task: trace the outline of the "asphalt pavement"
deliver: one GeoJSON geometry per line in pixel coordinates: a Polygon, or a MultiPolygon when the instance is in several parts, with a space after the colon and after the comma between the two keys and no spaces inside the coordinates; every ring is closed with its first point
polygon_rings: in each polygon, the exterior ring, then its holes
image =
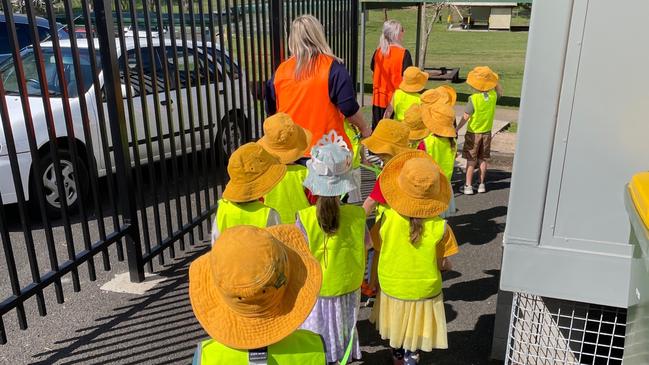
{"type": "MultiPolygon", "coordinates": [[[[187,295],[187,270],[190,263],[208,249],[208,243],[196,240],[195,244],[172,260],[168,260],[155,272],[164,280],[142,295],[108,292],[99,288],[117,274],[127,272],[126,265],[113,259],[113,269],[107,273],[99,268],[97,281],[90,283],[85,267],[80,271],[82,292],[74,293],[68,276],[63,279],[66,302],[58,305],[52,288],[46,289],[47,316],[39,317],[33,297],[25,303],[29,325],[26,331],[19,330],[13,312],[5,315],[4,320],[8,335],[8,344],[0,347],[0,364],[190,364],[196,343],[205,338],[205,334],[193,316],[187,295]]],[[[460,246],[460,253],[452,258],[454,270],[444,275],[444,298],[448,327],[449,349],[424,353],[420,364],[493,364],[489,359],[495,314],[501,258],[501,243],[504,230],[510,181],[511,156],[494,156],[494,168],[488,174],[487,193],[465,196],[458,193],[462,183],[457,175],[454,184],[458,213],[448,221],[454,230],[460,246]]],[[[358,325],[364,359],[354,364],[391,364],[390,350],[367,320],[371,309],[363,307],[358,325]]]]}

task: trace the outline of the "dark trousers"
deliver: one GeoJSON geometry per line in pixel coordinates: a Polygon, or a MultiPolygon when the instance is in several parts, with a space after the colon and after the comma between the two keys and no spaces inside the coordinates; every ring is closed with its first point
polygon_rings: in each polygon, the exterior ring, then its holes
{"type": "Polygon", "coordinates": [[[374,130],[379,121],[382,119],[385,112],[386,108],[382,108],[378,106],[373,105],[372,108],[372,129],[374,130]]]}

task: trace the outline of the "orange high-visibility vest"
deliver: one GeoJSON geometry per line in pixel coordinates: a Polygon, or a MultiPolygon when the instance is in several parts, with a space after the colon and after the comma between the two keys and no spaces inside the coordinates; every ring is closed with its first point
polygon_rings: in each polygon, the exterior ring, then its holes
{"type": "Polygon", "coordinates": [[[384,55],[379,47],[375,53],[374,60],[373,83],[373,100],[372,104],[382,108],[386,108],[390,102],[394,92],[399,86],[402,80],[403,62],[406,49],[400,46],[391,45],[387,55],[384,55]]]}
{"type": "MultiPolygon", "coordinates": [[[[315,145],[322,137],[333,129],[338,135],[343,137],[351,151],[352,145],[344,131],[344,117],[335,104],[332,103],[329,97],[329,73],[334,59],[326,55],[319,55],[315,61],[313,74],[303,79],[297,80],[295,76],[296,58],[292,57],[280,64],[275,74],[274,83],[276,95],[277,112],[283,112],[291,116],[294,122],[312,133],[311,146],[315,145]]],[[[310,156],[310,148],[305,155],[310,156]]]]}

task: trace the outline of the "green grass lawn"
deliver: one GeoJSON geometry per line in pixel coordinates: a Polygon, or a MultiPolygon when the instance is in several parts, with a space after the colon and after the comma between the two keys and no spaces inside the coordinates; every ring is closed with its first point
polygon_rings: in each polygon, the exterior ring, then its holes
{"type": "MultiPolygon", "coordinates": [[[[446,31],[446,23],[437,23],[430,36],[426,60],[426,67],[460,67],[460,77],[465,79],[468,72],[475,66],[486,65],[490,67],[500,75],[502,85],[504,89],[504,97],[499,100],[499,104],[511,106],[519,106],[525,55],[527,44],[528,32],[512,32],[498,31],[480,32],[446,31]]],[[[384,18],[382,10],[374,10],[369,12],[366,31],[366,49],[365,78],[366,90],[371,90],[371,80],[372,74],[369,68],[370,58],[377,46],[384,18]]],[[[416,8],[388,10],[388,18],[399,20],[403,24],[405,31],[404,45],[411,53],[416,64],[415,56],[416,8]]],[[[466,83],[451,85],[457,89],[459,101],[466,101],[471,92],[471,88],[466,83]]],[[[434,87],[442,82],[429,82],[428,87],[434,87]]]]}

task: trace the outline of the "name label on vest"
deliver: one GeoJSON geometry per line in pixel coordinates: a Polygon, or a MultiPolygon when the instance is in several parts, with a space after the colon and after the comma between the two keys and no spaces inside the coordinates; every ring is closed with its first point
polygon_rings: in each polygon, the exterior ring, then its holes
{"type": "Polygon", "coordinates": [[[268,354],[267,347],[257,349],[249,350],[248,355],[249,353],[248,359],[249,357],[249,365],[267,365],[268,361],[268,354]]]}

